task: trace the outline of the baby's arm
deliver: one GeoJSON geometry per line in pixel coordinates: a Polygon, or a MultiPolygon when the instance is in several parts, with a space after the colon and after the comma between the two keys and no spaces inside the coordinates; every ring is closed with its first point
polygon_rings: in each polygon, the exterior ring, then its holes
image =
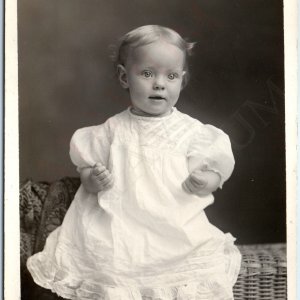
{"type": "Polygon", "coordinates": [[[113,183],[113,178],[110,172],[102,165],[98,163],[93,167],[89,167],[83,168],[80,172],[80,174],[81,182],[86,190],[91,193],[98,193],[98,192],[106,190],[112,187],[113,183]]]}
{"type": "Polygon", "coordinates": [[[203,196],[214,192],[218,187],[222,188],[223,184],[231,176],[235,163],[232,151],[229,137],[222,131],[210,125],[203,125],[200,129],[201,134],[195,135],[195,137],[191,143],[187,154],[189,175],[183,184],[183,188],[188,192],[203,196]]]}

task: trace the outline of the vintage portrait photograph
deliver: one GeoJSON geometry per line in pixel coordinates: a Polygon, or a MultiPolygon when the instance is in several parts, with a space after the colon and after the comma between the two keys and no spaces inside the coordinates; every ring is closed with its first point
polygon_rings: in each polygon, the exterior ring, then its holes
{"type": "Polygon", "coordinates": [[[285,57],[284,2],[279,0],[184,0],[149,1],[125,0],[59,0],[17,0],[16,4],[17,92],[18,177],[18,233],[21,300],[59,299],[90,300],[197,300],[288,299],[287,284],[289,277],[287,263],[288,234],[287,225],[287,205],[295,200],[287,197],[287,105],[285,57]]]}

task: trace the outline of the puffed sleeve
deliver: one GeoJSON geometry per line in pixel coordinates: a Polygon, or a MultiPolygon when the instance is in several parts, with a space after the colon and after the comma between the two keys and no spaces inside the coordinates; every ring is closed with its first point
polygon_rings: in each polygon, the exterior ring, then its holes
{"type": "Polygon", "coordinates": [[[199,163],[204,169],[213,171],[219,174],[221,178],[220,185],[219,187],[222,188],[223,183],[230,177],[233,171],[235,162],[232,151],[230,140],[227,134],[226,134],[221,130],[211,125],[202,125],[197,126],[197,130],[193,136],[188,150],[187,157],[193,157],[199,159],[199,163]]]}
{"type": "Polygon", "coordinates": [[[109,131],[106,124],[101,124],[101,125],[82,128],[77,130],[73,135],[71,139],[70,146],[70,156],[73,163],[77,166],[77,170],[80,171],[81,168],[94,166],[98,162],[108,167],[109,154],[110,150],[110,138],[109,131]]]}

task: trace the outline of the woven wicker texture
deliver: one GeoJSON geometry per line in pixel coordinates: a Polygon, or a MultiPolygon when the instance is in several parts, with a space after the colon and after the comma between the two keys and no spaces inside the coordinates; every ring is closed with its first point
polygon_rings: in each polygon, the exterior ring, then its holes
{"type": "MultiPolygon", "coordinates": [[[[60,225],[69,206],[80,183],[79,178],[64,178],[60,180],[52,183],[36,183],[29,181],[22,185],[20,191],[21,245],[22,300],[30,300],[47,299],[55,300],[62,299],[51,293],[51,291],[43,289],[33,284],[31,277],[26,269],[25,262],[29,256],[39,251],[43,248],[46,239],[50,232],[60,225]]],[[[238,300],[242,299],[249,300],[257,299],[262,300],[266,300],[287,299],[287,287],[286,244],[261,244],[259,245],[246,245],[238,246],[243,256],[241,270],[237,281],[234,287],[234,299],[238,300]]]]}
{"type": "Polygon", "coordinates": [[[286,244],[263,244],[259,245],[248,245],[238,246],[243,256],[241,270],[237,281],[234,287],[234,295],[236,300],[243,299],[251,300],[254,299],[266,300],[283,299],[287,299],[287,275],[286,252],[286,244]]]}

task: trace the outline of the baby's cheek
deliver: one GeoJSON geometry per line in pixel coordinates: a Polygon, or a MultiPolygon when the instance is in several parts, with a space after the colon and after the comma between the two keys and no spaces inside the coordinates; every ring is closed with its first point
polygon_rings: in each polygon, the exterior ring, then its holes
{"type": "Polygon", "coordinates": [[[180,92],[171,92],[170,95],[171,97],[170,98],[172,99],[173,103],[174,106],[177,102],[179,98],[180,94],[180,92]]]}

